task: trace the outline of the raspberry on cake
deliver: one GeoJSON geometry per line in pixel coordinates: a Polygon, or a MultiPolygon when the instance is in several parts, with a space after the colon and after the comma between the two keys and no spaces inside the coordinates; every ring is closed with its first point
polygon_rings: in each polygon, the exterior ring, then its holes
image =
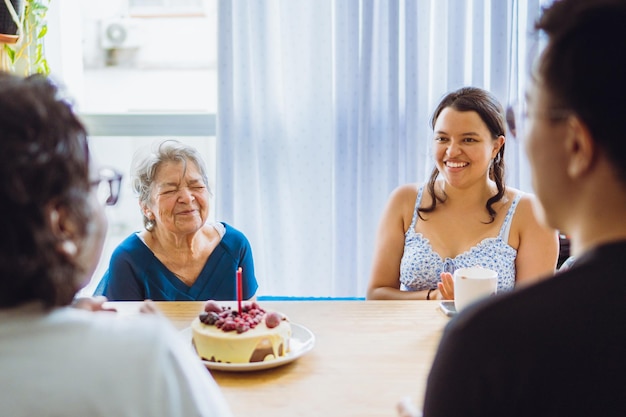
{"type": "Polygon", "coordinates": [[[213,362],[234,363],[248,363],[272,360],[285,355],[289,352],[289,343],[291,336],[291,325],[285,316],[277,312],[267,311],[260,307],[257,302],[243,303],[241,314],[237,310],[230,307],[220,306],[215,300],[209,300],[205,303],[204,310],[191,323],[193,343],[200,357],[204,360],[213,362]]]}

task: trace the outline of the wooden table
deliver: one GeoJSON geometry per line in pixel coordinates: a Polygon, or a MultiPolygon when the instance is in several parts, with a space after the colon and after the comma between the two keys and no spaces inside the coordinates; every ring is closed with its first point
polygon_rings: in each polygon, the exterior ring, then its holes
{"type": "MultiPolygon", "coordinates": [[[[311,416],[320,417],[343,416],[396,416],[395,405],[401,397],[409,396],[421,407],[427,377],[443,328],[449,320],[437,309],[438,301],[274,301],[260,303],[263,307],[283,312],[295,323],[305,326],[315,334],[316,340],[313,350],[293,362],[277,368],[252,372],[239,373],[210,371],[220,386],[236,417],[263,416],[311,416]]],[[[183,330],[202,309],[203,302],[159,302],[158,306],[177,328],[183,330]]],[[[125,303],[111,303],[122,311],[125,303]]]]}

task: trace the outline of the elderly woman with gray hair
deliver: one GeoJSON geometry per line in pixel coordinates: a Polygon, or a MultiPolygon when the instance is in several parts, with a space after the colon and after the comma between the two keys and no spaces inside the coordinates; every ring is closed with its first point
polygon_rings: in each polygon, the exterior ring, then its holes
{"type": "Polygon", "coordinates": [[[258,286],[255,275],[251,247],[246,237],[239,231],[225,223],[208,223],[210,193],[205,165],[199,152],[192,147],[174,140],[168,140],[159,144],[154,151],[144,157],[134,156],[132,186],[138,197],[145,230],[129,235],[113,252],[108,269],[95,291],[95,295],[104,295],[111,300],[140,300],[149,299],[163,301],[214,300],[237,300],[237,269],[242,268],[242,298],[247,299],[253,298],[258,286]]]}

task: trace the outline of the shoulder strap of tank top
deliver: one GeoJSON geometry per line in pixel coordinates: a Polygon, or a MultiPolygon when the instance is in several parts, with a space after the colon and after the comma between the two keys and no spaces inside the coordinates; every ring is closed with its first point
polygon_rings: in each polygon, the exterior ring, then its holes
{"type": "Polygon", "coordinates": [[[418,209],[420,205],[423,193],[424,188],[423,184],[419,186],[415,204],[414,211],[410,228],[414,228],[418,217],[418,209]]]}
{"type": "Polygon", "coordinates": [[[506,216],[500,231],[500,237],[504,242],[508,242],[508,239],[510,231],[510,227],[512,222],[512,218],[515,212],[516,207],[521,197],[521,193],[517,194],[512,203],[511,206],[507,212],[506,216]]]}

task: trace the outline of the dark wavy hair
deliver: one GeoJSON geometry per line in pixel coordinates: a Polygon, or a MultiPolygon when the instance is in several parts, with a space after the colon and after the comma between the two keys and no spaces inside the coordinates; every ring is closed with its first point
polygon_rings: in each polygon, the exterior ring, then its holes
{"type": "MultiPolygon", "coordinates": [[[[440,113],[446,108],[451,108],[459,112],[473,111],[477,113],[489,130],[494,140],[505,135],[505,121],[503,108],[495,96],[485,90],[474,87],[464,87],[448,94],[443,98],[433,113],[431,120],[431,126],[433,130],[440,113]]],[[[487,200],[486,209],[490,217],[489,224],[495,220],[496,212],[491,206],[501,200],[505,192],[505,163],[504,159],[505,145],[503,144],[490,167],[489,176],[495,183],[497,188],[497,194],[487,200]]],[[[417,209],[419,216],[423,220],[422,213],[429,213],[434,211],[438,203],[444,203],[447,197],[444,191],[443,195],[438,195],[435,190],[435,183],[440,171],[435,166],[426,185],[432,200],[431,206],[417,209]]]]}
{"type": "Polygon", "coordinates": [[[570,0],[555,2],[545,10],[535,25],[536,29],[547,33],[549,40],[534,75],[552,96],[552,107],[572,111],[589,129],[596,143],[611,161],[623,183],[626,184],[626,141],[623,137],[626,127],[626,0],[570,0]]]}
{"type": "Polygon", "coordinates": [[[41,301],[47,308],[70,304],[78,288],[76,281],[79,265],[58,250],[59,242],[48,221],[47,210],[52,205],[65,208],[79,227],[76,235],[79,239],[85,236],[90,218],[88,198],[89,184],[88,168],[89,160],[85,129],[73,112],[70,105],[59,96],[59,89],[48,79],[39,75],[24,78],[0,72],[0,199],[3,208],[0,217],[0,308],[7,308],[31,301],[41,301]]]}

